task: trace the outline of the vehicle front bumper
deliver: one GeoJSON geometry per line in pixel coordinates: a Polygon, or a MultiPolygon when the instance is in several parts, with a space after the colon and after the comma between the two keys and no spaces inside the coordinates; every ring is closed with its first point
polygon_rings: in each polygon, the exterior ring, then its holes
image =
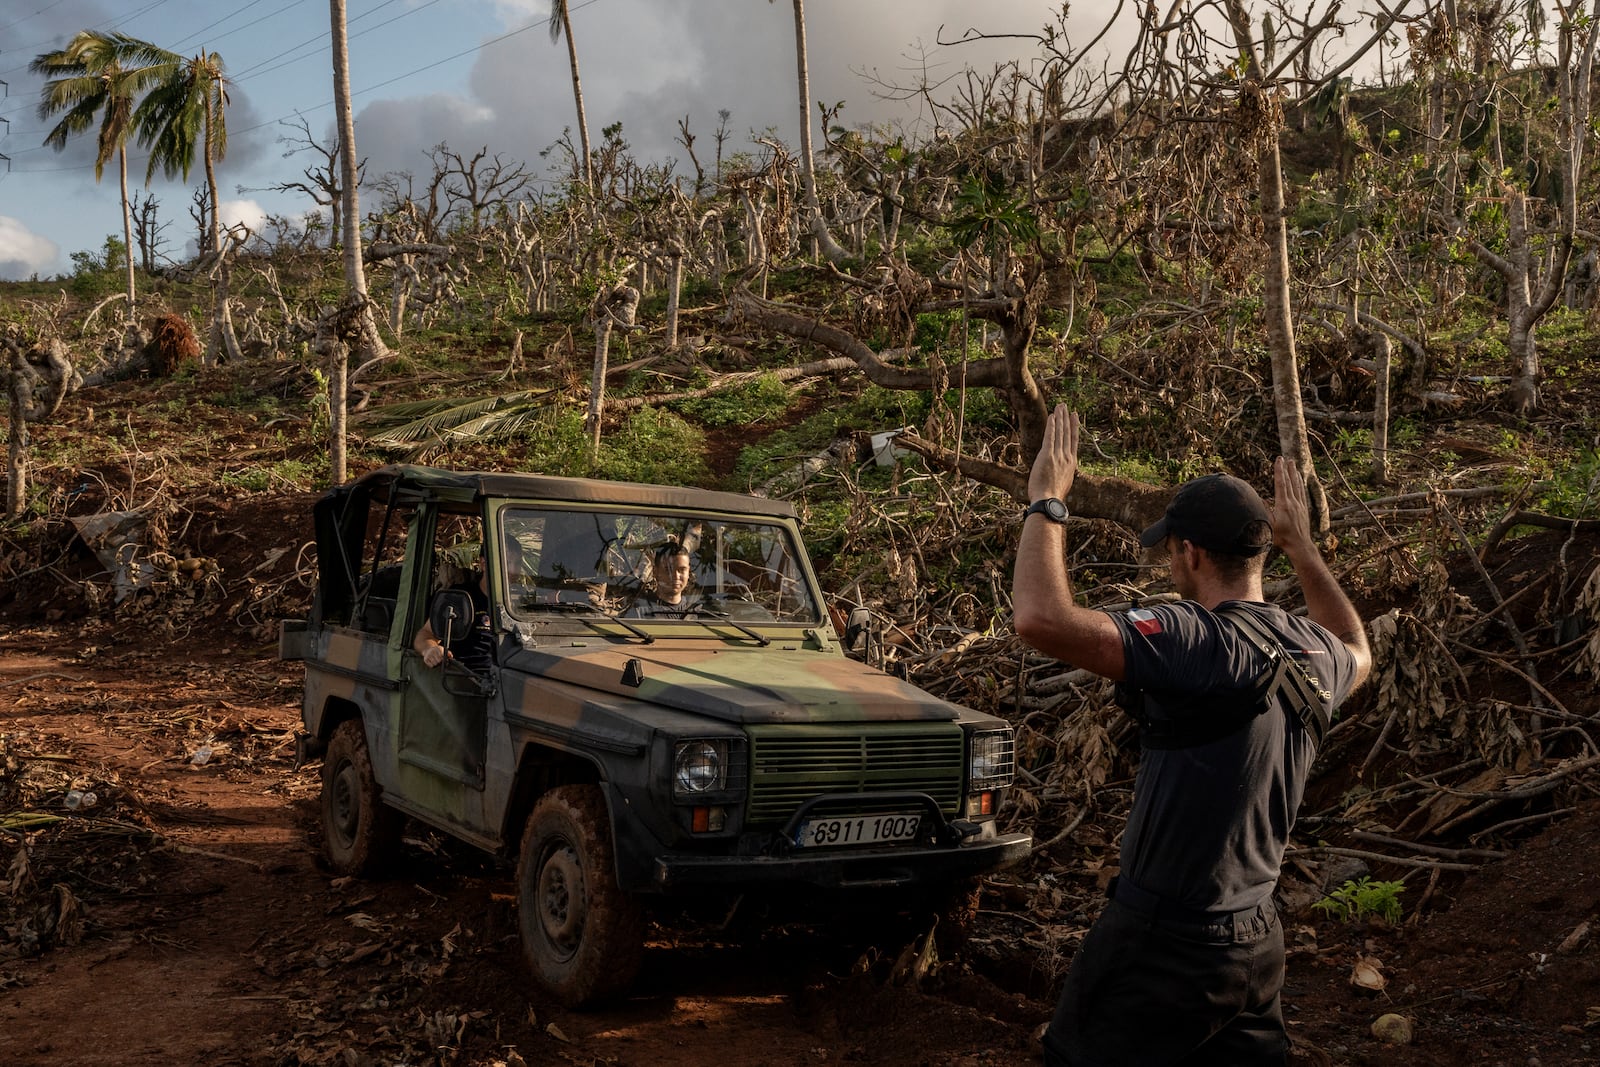
{"type": "Polygon", "coordinates": [[[707,855],[675,854],[655,858],[653,876],[657,889],[665,892],[691,886],[801,882],[824,888],[871,888],[905,886],[985,873],[1019,861],[1031,852],[1032,835],[1016,833],[973,839],[962,845],[794,850],[782,855],[707,855]]]}

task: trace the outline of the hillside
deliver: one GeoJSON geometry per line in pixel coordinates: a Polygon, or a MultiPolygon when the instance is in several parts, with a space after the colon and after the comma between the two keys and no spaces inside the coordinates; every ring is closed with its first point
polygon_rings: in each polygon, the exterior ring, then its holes
{"type": "MultiPolygon", "coordinates": [[[[428,833],[413,841],[407,878],[372,885],[331,881],[315,867],[316,769],[290,766],[299,699],[297,672],[275,662],[275,620],[306,608],[310,502],[323,477],[311,427],[314,385],[303,364],[283,359],[88,387],[37,433],[34,477],[47,495],[45,512],[7,529],[3,602],[5,899],[2,1027],[26,1064],[382,1062],[425,1053],[459,1065],[505,1060],[634,1063],[764,1062],[777,1047],[820,1063],[1026,1063],[1072,945],[1094,913],[1127,802],[1129,740],[1094,687],[1052,688],[1049,664],[1023,663],[1003,621],[955,590],[1008,582],[1015,530],[1007,501],[923,472],[915,458],[889,469],[859,458],[841,413],[872,396],[833,378],[798,387],[771,418],[737,432],[709,431],[698,468],[708,485],[748,478],[751,451],[768,450],[792,465],[839,436],[843,458],[783,490],[806,510],[827,589],[874,606],[894,639],[890,655],[929,689],[1012,716],[1023,732],[1027,774],[1009,821],[1030,827],[1043,846],[1027,866],[988,881],[977,937],[920,983],[895,984],[892,963],[909,941],[867,941],[802,918],[720,932],[699,916],[662,919],[639,996],[613,1012],[575,1017],[524,993],[508,910],[509,874],[428,833]],[[201,562],[119,605],[107,567],[78,532],[89,515],[139,510],[143,548],[201,562]],[[953,502],[965,519],[908,535],[903,512],[953,502]],[[70,789],[95,793],[95,806],[63,809],[70,789]]],[[[1587,582],[1600,548],[1590,524],[1466,535],[1485,552],[1481,569],[1447,518],[1455,506],[1478,532],[1517,502],[1500,494],[1520,450],[1495,444],[1491,407],[1430,427],[1409,453],[1435,469],[1447,447],[1460,458],[1446,494],[1348,512],[1332,557],[1369,617],[1419,621],[1395,639],[1437,634],[1451,653],[1406,652],[1351,710],[1321,761],[1285,890],[1293,950],[1287,994],[1299,1063],[1589,1062],[1595,961],[1587,924],[1597,907],[1591,680],[1572,669],[1593,628],[1587,582]],[[1404,883],[1401,921],[1341,921],[1308,905],[1359,872],[1404,883]],[[1414,1044],[1385,1048],[1367,1030],[1387,1010],[1412,1020],[1414,1044]],[[1532,675],[1544,697],[1542,734],[1525,733],[1532,675]],[[1382,993],[1350,984],[1361,959],[1381,967],[1382,993]],[[1453,658],[1468,676],[1432,673],[1453,658]]],[[[437,347],[440,372],[396,374],[373,390],[455,389],[505,373],[506,347],[437,347]]],[[[1090,596],[1104,600],[1131,579],[1159,591],[1161,577],[1137,572],[1125,528],[1083,523],[1084,548],[1111,568],[1090,596]]],[[[444,456],[459,467],[538,466],[538,454],[497,448],[444,456]]],[[[1555,392],[1553,421],[1583,408],[1593,385],[1573,375],[1555,392]]],[[[1355,502],[1335,486],[1336,509],[1355,502]]]]}

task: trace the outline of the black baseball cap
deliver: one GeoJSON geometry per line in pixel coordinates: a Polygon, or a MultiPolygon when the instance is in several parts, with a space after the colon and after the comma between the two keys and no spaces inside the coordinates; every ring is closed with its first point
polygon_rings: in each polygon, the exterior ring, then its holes
{"type": "Polygon", "coordinates": [[[1218,473],[1194,479],[1180,486],[1168,505],[1162,518],[1140,535],[1141,545],[1148,549],[1160,544],[1171,534],[1210,551],[1246,557],[1258,555],[1272,545],[1270,519],[1263,501],[1252,486],[1240,479],[1226,474],[1218,473]]]}

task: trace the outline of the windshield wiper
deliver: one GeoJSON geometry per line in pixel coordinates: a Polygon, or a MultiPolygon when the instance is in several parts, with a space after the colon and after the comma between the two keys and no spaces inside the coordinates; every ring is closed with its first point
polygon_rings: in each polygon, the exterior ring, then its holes
{"type": "MultiPolygon", "coordinates": [[[[733,618],[728,613],[702,607],[698,610],[700,614],[707,615],[721,623],[734,627],[745,635],[757,641],[761,647],[765,647],[771,644],[771,639],[752,628],[733,618]]],[[[702,619],[694,621],[702,621],[704,625],[710,626],[710,623],[704,623],[702,619]]]]}
{"type": "Polygon", "coordinates": [[[551,612],[580,615],[580,620],[601,633],[607,632],[599,624],[594,617],[599,617],[622,627],[647,644],[652,643],[657,639],[653,635],[620,616],[603,612],[588,604],[575,602],[537,602],[523,605],[523,610],[534,612],[551,612]]]}
{"type": "Polygon", "coordinates": [[[657,639],[653,635],[618,615],[610,614],[603,614],[604,618],[626,629],[631,633],[641,638],[645,644],[653,643],[657,639]]]}

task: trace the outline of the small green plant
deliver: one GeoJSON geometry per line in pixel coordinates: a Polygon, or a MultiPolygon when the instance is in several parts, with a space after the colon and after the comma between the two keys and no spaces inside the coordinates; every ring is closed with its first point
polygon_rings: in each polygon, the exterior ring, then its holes
{"type": "Polygon", "coordinates": [[[763,375],[738,388],[680,402],[674,406],[683,414],[709,427],[721,427],[735,425],[752,425],[773,419],[787,409],[790,401],[789,388],[774,375],[763,375]]]}
{"type": "Polygon", "coordinates": [[[1591,517],[1595,509],[1597,493],[1600,488],[1600,452],[1587,448],[1569,461],[1555,466],[1548,476],[1536,483],[1538,508],[1548,514],[1577,519],[1591,517]]]}
{"type": "Polygon", "coordinates": [[[1394,420],[1390,428],[1390,447],[1394,449],[1415,449],[1422,439],[1423,427],[1417,419],[1409,417],[1402,417],[1394,420]]]}
{"type": "Polygon", "coordinates": [[[1405,885],[1399,881],[1373,881],[1368,876],[1356,880],[1349,880],[1322,900],[1316,902],[1313,906],[1340,922],[1351,922],[1371,915],[1390,923],[1398,921],[1402,912],[1400,897],[1405,885]]]}
{"type": "Polygon", "coordinates": [[[309,418],[307,425],[307,435],[313,439],[320,439],[327,436],[331,423],[331,413],[328,378],[320,368],[311,368],[315,388],[308,401],[309,418]]]}
{"type": "Polygon", "coordinates": [[[1373,441],[1373,431],[1369,428],[1340,427],[1336,430],[1332,450],[1336,454],[1342,457],[1361,457],[1371,452],[1373,441]]]}
{"type": "Polygon", "coordinates": [[[250,492],[279,491],[306,491],[313,487],[314,472],[310,464],[300,460],[284,459],[264,467],[252,466],[237,470],[223,471],[218,479],[220,485],[250,492]]]}

